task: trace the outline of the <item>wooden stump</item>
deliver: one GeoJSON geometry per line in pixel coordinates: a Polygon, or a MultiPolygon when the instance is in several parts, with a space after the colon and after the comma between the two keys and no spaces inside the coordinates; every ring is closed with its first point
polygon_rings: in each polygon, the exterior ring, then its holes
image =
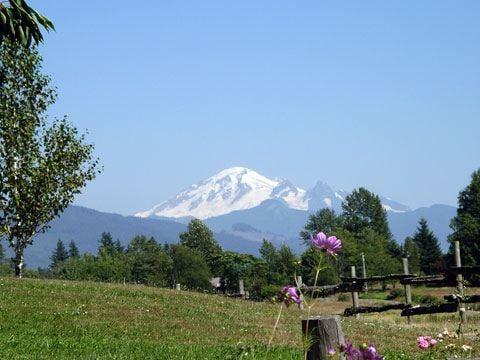
{"type": "Polygon", "coordinates": [[[309,347],[307,353],[307,360],[324,360],[331,359],[328,354],[328,349],[333,348],[338,354],[340,346],[343,346],[345,342],[339,315],[333,316],[324,316],[310,317],[312,318],[302,320],[302,327],[303,335],[307,338],[306,340],[309,347]]]}

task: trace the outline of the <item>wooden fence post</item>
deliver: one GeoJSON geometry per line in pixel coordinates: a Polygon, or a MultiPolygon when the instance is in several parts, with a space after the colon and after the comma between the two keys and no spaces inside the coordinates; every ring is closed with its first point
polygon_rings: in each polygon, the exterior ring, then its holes
{"type": "MultiPolygon", "coordinates": [[[[329,360],[333,358],[328,355],[328,349],[334,349],[338,353],[340,348],[345,344],[344,336],[339,315],[333,316],[320,316],[302,320],[302,330],[303,334],[306,338],[306,342],[308,345],[306,360],[329,360]]],[[[345,359],[342,353],[340,359],[345,359]]]]}
{"type": "MultiPolygon", "coordinates": [[[[455,255],[455,266],[457,267],[461,267],[461,260],[460,245],[459,241],[455,241],[454,243],[455,255]]],[[[464,295],[463,276],[460,272],[460,274],[457,274],[456,278],[457,284],[457,289],[461,297],[465,296],[464,295]]],[[[465,304],[461,303],[459,303],[459,310],[462,324],[463,323],[465,323],[467,319],[466,318],[465,304]]]]}
{"type": "Polygon", "coordinates": [[[244,297],[245,299],[245,295],[244,282],[241,278],[239,281],[239,292],[243,299],[244,297]]]}
{"type": "MultiPolygon", "coordinates": [[[[363,252],[361,253],[362,267],[362,274],[363,278],[367,278],[366,267],[365,260],[365,256],[363,252]]],[[[365,280],[364,285],[364,291],[367,292],[368,292],[368,284],[365,280]]]]}
{"type": "MultiPolygon", "coordinates": [[[[407,284],[404,287],[406,302],[407,306],[412,304],[412,298],[411,285],[407,284]]],[[[403,267],[403,271],[405,275],[409,275],[409,269],[408,258],[403,258],[402,261],[403,267]]],[[[407,318],[407,323],[411,325],[411,318],[409,315],[407,318]]]]}
{"type": "MultiPolygon", "coordinates": [[[[356,291],[352,292],[352,296],[353,308],[356,309],[359,307],[359,299],[358,292],[354,292],[356,291]]],[[[351,266],[351,278],[356,278],[356,270],[355,266],[351,266]]],[[[359,318],[359,314],[355,314],[355,318],[357,319],[359,318]]]]}
{"type": "Polygon", "coordinates": [[[181,290],[181,284],[177,283],[176,286],[176,290],[179,291],[181,290]]]}

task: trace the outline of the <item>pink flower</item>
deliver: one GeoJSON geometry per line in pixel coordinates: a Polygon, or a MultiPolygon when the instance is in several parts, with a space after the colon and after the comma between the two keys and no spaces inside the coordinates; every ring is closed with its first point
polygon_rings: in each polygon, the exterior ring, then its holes
{"type": "Polygon", "coordinates": [[[302,301],[301,297],[300,297],[296,287],[290,285],[286,285],[281,291],[278,295],[279,300],[284,302],[287,307],[293,302],[293,303],[300,304],[302,301]]]}
{"type": "Polygon", "coordinates": [[[310,235],[310,241],[313,246],[321,250],[325,250],[329,255],[334,256],[342,247],[342,243],[340,239],[338,239],[334,236],[327,237],[322,231],[315,236],[310,235]]]}
{"type": "Polygon", "coordinates": [[[423,350],[428,348],[433,347],[437,344],[437,340],[429,336],[421,336],[417,338],[417,343],[419,347],[419,348],[423,350]]]}

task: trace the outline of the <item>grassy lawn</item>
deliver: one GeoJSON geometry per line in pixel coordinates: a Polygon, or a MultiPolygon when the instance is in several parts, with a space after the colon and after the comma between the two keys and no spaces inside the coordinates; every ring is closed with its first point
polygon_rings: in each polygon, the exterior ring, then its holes
{"type": "MultiPolygon", "coordinates": [[[[278,359],[302,359],[300,320],[305,313],[292,306],[283,315],[273,342],[274,346],[268,353],[266,347],[278,309],[278,305],[256,303],[210,295],[128,285],[103,284],[90,282],[70,282],[51,280],[16,279],[5,277],[0,279],[0,359],[229,359],[255,359],[259,358],[278,359]]],[[[453,314],[415,317],[413,325],[407,325],[405,319],[400,317],[398,311],[377,315],[364,315],[358,321],[350,318],[342,320],[346,336],[356,342],[371,341],[390,359],[444,359],[448,356],[442,351],[445,343],[441,343],[434,352],[422,352],[416,348],[416,337],[420,335],[435,335],[446,328],[452,332],[456,327],[456,318],[453,314]]],[[[462,353],[459,340],[449,341],[455,343],[457,349],[449,351],[448,358],[455,353],[461,357],[480,356],[480,348],[475,330],[480,328],[480,315],[471,315],[465,330],[465,343],[475,348],[472,353],[462,353]]],[[[350,303],[323,299],[315,304],[312,314],[329,314],[342,312],[350,303]]]]}

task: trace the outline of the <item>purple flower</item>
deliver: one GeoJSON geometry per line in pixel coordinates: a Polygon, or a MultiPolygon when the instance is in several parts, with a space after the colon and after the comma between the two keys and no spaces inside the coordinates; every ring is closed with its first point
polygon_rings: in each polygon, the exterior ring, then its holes
{"type": "Polygon", "coordinates": [[[360,354],[359,358],[363,360],[382,360],[383,358],[381,355],[377,354],[377,350],[376,349],[373,345],[369,345],[363,344],[360,350],[360,354]]]}
{"type": "Polygon", "coordinates": [[[437,340],[429,336],[421,336],[417,338],[417,343],[419,348],[423,350],[428,348],[433,347],[437,344],[437,340]]]}
{"type": "Polygon", "coordinates": [[[310,241],[314,247],[318,248],[318,249],[326,251],[328,255],[334,256],[342,247],[342,243],[340,239],[338,239],[334,236],[327,237],[323,232],[321,232],[314,236],[310,235],[310,241]]]}
{"type": "Polygon", "coordinates": [[[345,354],[347,360],[384,360],[383,356],[377,353],[377,349],[372,345],[362,344],[359,349],[355,348],[352,343],[346,342],[343,347],[343,351],[345,354]]]}
{"type": "Polygon", "coordinates": [[[291,285],[288,285],[284,287],[283,288],[277,297],[279,300],[284,302],[287,307],[291,304],[294,303],[299,304],[303,301],[302,300],[296,287],[295,287],[291,285]]]}
{"type": "Polygon", "coordinates": [[[332,356],[336,354],[336,352],[334,348],[330,347],[329,349],[328,347],[327,354],[330,356],[332,356]]]}
{"type": "Polygon", "coordinates": [[[357,359],[359,353],[357,349],[355,349],[354,345],[350,342],[346,342],[344,346],[343,347],[343,351],[345,354],[347,360],[353,360],[357,359]]]}

